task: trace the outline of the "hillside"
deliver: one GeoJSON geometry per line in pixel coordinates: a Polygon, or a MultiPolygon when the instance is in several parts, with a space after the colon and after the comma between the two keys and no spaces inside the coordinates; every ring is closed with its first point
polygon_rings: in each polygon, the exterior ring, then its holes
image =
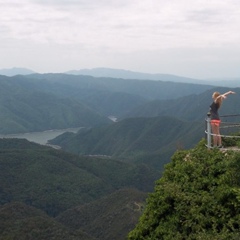
{"type": "Polygon", "coordinates": [[[123,189],[118,191],[117,191],[112,194],[97,201],[70,209],[66,211],[59,215],[56,219],[62,224],[71,229],[75,231],[81,230],[89,234],[97,239],[106,240],[121,240],[125,239],[129,231],[134,228],[136,223],[142,212],[147,194],[142,192],[137,191],[133,189],[123,189]]]}
{"type": "Polygon", "coordinates": [[[106,124],[110,124],[110,120],[84,104],[73,99],[59,97],[51,93],[41,92],[34,87],[27,83],[7,78],[2,78],[0,81],[0,94],[1,92],[0,101],[0,133],[4,134],[24,132],[40,131],[52,129],[61,129],[65,128],[86,126],[86,127],[106,124]]]}
{"type": "Polygon", "coordinates": [[[88,129],[84,129],[77,133],[64,134],[50,141],[51,144],[59,145],[66,151],[82,155],[105,155],[115,157],[121,160],[133,162],[143,162],[149,165],[156,167],[161,170],[164,164],[170,160],[170,157],[177,148],[188,148],[194,146],[204,135],[204,121],[200,122],[189,122],[183,121],[170,117],[157,117],[155,118],[138,118],[126,119],[108,126],[88,129]]]}
{"type": "Polygon", "coordinates": [[[95,240],[93,238],[79,230],[79,231],[74,233],[68,229],[63,225],[59,223],[40,210],[22,203],[18,202],[11,202],[13,203],[8,203],[0,207],[0,240],[13,239],[23,240],[28,239],[40,240],[44,239],[55,240],[53,239],[64,240],[68,239],[71,240],[95,240]]]}
{"type": "Polygon", "coordinates": [[[105,116],[109,116],[111,115],[116,117],[119,118],[124,115],[128,114],[130,112],[134,109],[141,106],[147,102],[149,101],[143,97],[136,95],[128,93],[121,92],[99,91],[88,91],[88,93],[85,92],[79,96],[76,96],[76,99],[80,99],[78,100],[86,105],[91,107],[91,108],[105,116]]]}
{"type": "Polygon", "coordinates": [[[129,234],[129,240],[162,239],[204,239],[208,240],[229,239],[240,239],[240,230],[239,226],[240,216],[240,154],[238,151],[221,151],[217,149],[209,151],[205,146],[204,141],[201,141],[195,148],[187,151],[177,151],[172,158],[172,161],[165,168],[163,176],[156,183],[154,192],[147,198],[147,205],[142,216],[141,216],[137,225],[129,234]]]}
{"type": "Polygon", "coordinates": [[[160,176],[159,172],[143,165],[137,165],[120,162],[113,159],[99,159],[87,157],[80,157],[47,147],[32,143],[22,139],[0,139],[0,181],[1,185],[0,198],[0,204],[4,204],[10,202],[19,201],[45,211],[49,216],[55,216],[71,207],[90,202],[113,192],[121,188],[132,187],[148,193],[153,187],[153,182],[160,176]]]}

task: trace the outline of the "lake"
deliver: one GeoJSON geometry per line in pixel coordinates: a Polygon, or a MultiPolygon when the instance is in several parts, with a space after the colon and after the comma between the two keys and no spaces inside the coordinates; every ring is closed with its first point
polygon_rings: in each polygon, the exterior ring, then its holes
{"type": "Polygon", "coordinates": [[[41,132],[20,133],[18,134],[0,134],[0,138],[19,138],[26,139],[29,141],[44,145],[47,145],[48,140],[50,140],[66,132],[71,132],[76,133],[81,127],[77,128],[73,128],[61,129],[49,130],[41,132]]]}

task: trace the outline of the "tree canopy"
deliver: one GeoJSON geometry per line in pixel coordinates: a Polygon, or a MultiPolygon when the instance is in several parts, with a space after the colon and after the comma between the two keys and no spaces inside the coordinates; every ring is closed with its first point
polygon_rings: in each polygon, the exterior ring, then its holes
{"type": "Polygon", "coordinates": [[[157,181],[154,192],[148,197],[146,207],[135,229],[130,232],[128,238],[129,240],[166,239],[210,239],[240,239],[240,233],[239,225],[240,219],[240,153],[235,151],[221,151],[217,149],[209,150],[204,146],[204,141],[201,141],[195,148],[187,151],[178,151],[173,155],[171,163],[167,164],[162,178],[157,181]]]}

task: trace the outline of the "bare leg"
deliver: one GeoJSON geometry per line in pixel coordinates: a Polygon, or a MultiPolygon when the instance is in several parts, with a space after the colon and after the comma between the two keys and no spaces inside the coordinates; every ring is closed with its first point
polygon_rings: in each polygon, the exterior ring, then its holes
{"type": "Polygon", "coordinates": [[[222,144],[221,139],[219,128],[219,126],[213,123],[211,124],[212,130],[213,135],[214,133],[213,138],[213,146],[217,146],[218,144],[220,145],[222,144]]]}
{"type": "Polygon", "coordinates": [[[217,126],[217,134],[218,134],[217,138],[217,142],[218,146],[221,146],[222,144],[222,138],[221,138],[219,126],[217,126]]]}

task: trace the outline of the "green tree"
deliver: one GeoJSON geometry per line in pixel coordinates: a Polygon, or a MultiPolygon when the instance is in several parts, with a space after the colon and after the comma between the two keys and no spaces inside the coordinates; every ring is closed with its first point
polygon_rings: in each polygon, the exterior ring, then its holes
{"type": "Polygon", "coordinates": [[[147,205],[135,229],[130,232],[128,236],[129,240],[153,239],[158,240],[162,239],[166,240],[179,239],[207,239],[211,240],[228,239],[240,239],[240,233],[239,225],[240,221],[240,153],[232,151],[207,150],[202,140],[195,148],[187,151],[179,151],[174,154],[171,162],[166,167],[162,178],[156,182],[155,191],[147,198],[147,205]]]}

